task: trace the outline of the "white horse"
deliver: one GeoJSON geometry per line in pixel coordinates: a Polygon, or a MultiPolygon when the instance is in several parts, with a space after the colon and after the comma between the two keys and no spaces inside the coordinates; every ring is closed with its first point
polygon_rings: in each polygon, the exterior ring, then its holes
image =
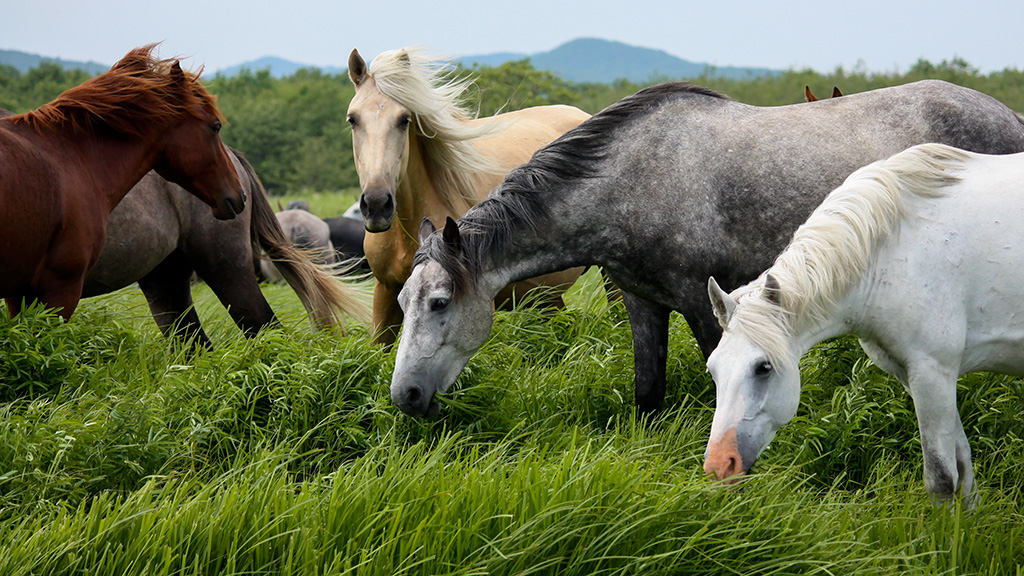
{"type": "Polygon", "coordinates": [[[814,344],[829,338],[853,332],[876,365],[899,378],[913,398],[921,433],[926,489],[938,501],[974,494],[974,478],[970,447],[957,411],[956,380],[960,374],[982,370],[1024,376],[1024,314],[1020,306],[1024,274],[1024,154],[993,156],[976,154],[937,144],[924,144],[858,170],[829,195],[797,231],[788,247],[759,279],[726,295],[712,278],[708,285],[713,309],[726,332],[707,364],[717,386],[717,402],[704,470],[721,480],[747,471],[780,428],[794,417],[800,398],[799,358],[814,344]]]}

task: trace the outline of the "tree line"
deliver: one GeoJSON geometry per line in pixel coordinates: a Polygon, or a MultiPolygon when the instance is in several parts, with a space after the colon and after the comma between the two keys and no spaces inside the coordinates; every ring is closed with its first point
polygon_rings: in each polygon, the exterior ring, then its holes
{"type": "MultiPolygon", "coordinates": [[[[359,185],[353,162],[350,132],[344,116],[355,90],[345,74],[326,74],[315,68],[307,68],[278,80],[266,70],[255,71],[244,69],[232,78],[218,74],[205,82],[209,90],[218,97],[218,104],[229,122],[221,134],[225,142],[243,152],[251,161],[271,194],[340,190],[359,185]]],[[[1018,111],[1024,111],[1024,71],[1010,68],[984,75],[960,57],[934,64],[922,58],[906,72],[871,73],[859,66],[849,71],[841,67],[824,74],[809,70],[789,70],[777,75],[745,79],[715,78],[713,69],[690,81],[713,88],[741,102],[764,106],[802,103],[805,85],[821,97],[827,97],[836,85],[845,95],[929,78],[942,79],[989,94],[1018,111]]],[[[546,71],[535,69],[528,60],[518,60],[495,67],[468,68],[461,71],[475,79],[467,98],[481,116],[542,104],[571,104],[592,114],[646,86],[675,79],[653,78],[644,84],[621,80],[606,84],[568,82],[546,71]]],[[[84,82],[90,75],[79,70],[65,70],[55,63],[47,62],[23,74],[11,66],[0,65],[0,107],[20,113],[47,103],[64,90],[84,82]]]]}

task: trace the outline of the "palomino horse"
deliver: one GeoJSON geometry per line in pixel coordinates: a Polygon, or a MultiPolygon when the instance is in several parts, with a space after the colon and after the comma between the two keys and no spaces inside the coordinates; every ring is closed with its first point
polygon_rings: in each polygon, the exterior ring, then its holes
{"type": "MultiPolygon", "coordinates": [[[[409,48],[381,53],[368,67],[355,49],[349,57],[349,76],[357,88],[348,110],[348,119],[352,127],[354,156],[362,192],[360,204],[367,232],[364,242],[365,255],[376,280],[373,305],[373,322],[377,342],[393,343],[403,315],[396,299],[411,270],[414,251],[419,247],[415,233],[424,217],[442,223],[446,217],[458,217],[483,198],[511,168],[529,159],[532,153],[590,116],[570,106],[541,106],[474,120],[460,101],[469,81],[453,77],[451,65],[426,56],[421,49],[409,48]]],[[[538,284],[563,288],[570,286],[583,270],[575,269],[526,280],[497,293],[499,303],[512,301],[513,291],[519,295],[538,284]]],[[[561,304],[560,290],[550,293],[549,304],[561,304]]]]}
{"type": "Polygon", "coordinates": [[[260,290],[253,265],[254,255],[265,252],[305,306],[315,327],[331,327],[342,321],[339,310],[365,322],[369,322],[369,310],[358,291],[332,277],[330,270],[317,267],[305,255],[294,249],[275,218],[262,184],[248,161],[238,152],[229,148],[234,168],[250,201],[236,219],[225,221],[214,219],[205,205],[176,185],[151,171],[132,189],[109,215],[106,242],[97,262],[85,279],[83,297],[105,294],[137,282],[147,299],[155,320],[165,335],[195,340],[207,348],[211,345],[193,306],[191,292],[192,274],[197,273],[212,289],[240,329],[249,337],[255,336],[261,328],[276,321],[275,314],[260,290]]]}
{"type": "Polygon", "coordinates": [[[790,244],[760,278],[728,295],[711,279],[708,288],[715,312],[725,332],[707,365],[717,385],[717,402],[704,470],[722,480],[747,471],[780,428],[794,417],[800,398],[799,358],[812,346],[825,339],[851,333],[860,337],[863,348],[878,366],[897,377],[912,396],[920,428],[926,490],[938,500],[947,500],[955,495],[973,496],[974,482],[971,451],[956,405],[956,380],[963,373],[985,370],[1024,376],[1024,322],[1019,303],[1024,277],[1024,154],[993,156],[974,154],[939,144],[925,144],[858,170],[830,195],[795,233],[790,244]]]}
{"type": "Polygon", "coordinates": [[[420,415],[436,412],[435,392],[446,390],[489,334],[492,318],[490,301],[501,287],[516,279],[579,265],[601,265],[622,292],[633,330],[637,402],[643,411],[657,410],[663,402],[670,310],[682,312],[705,356],[712,352],[722,332],[706,301],[707,278],[713,275],[730,288],[755,279],[782,249],[793,232],[825,196],[857,168],[922,142],[938,141],[990,153],[1024,152],[1024,124],[1012,110],[984,94],[943,82],[925,81],[817,102],[761,108],[735,102],[704,88],[680,82],[652,87],[612,105],[535,154],[529,162],[512,171],[490,197],[422,243],[401,299],[406,314],[391,387],[392,400],[406,413],[420,415]]]}
{"type": "Polygon", "coordinates": [[[0,205],[4,206],[0,219],[0,291],[12,313],[17,313],[26,299],[37,300],[69,319],[80,300],[84,278],[102,251],[108,214],[150,168],[181,185],[211,206],[215,217],[228,220],[244,209],[245,197],[230,157],[219,137],[221,117],[213,99],[193,74],[183,71],[177,61],[155,61],[151,45],[132,50],[109,71],[61,94],[57,99],[31,112],[0,119],[0,205]]]}

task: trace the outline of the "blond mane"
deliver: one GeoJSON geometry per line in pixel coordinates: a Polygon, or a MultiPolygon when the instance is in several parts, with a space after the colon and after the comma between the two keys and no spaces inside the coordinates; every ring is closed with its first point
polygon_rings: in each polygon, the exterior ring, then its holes
{"type": "Polygon", "coordinates": [[[461,214],[477,202],[473,177],[479,174],[501,174],[505,172],[497,161],[481,153],[471,141],[494,133],[499,128],[491,121],[473,127],[467,123],[476,118],[465,103],[464,95],[472,82],[469,78],[459,76],[455,67],[450,60],[433,57],[420,47],[408,47],[381,53],[369,65],[368,72],[374,79],[379,90],[412,112],[414,129],[421,139],[428,170],[443,201],[456,213],[461,214]]]}
{"type": "Polygon", "coordinates": [[[772,266],[757,279],[732,293],[738,303],[733,324],[767,354],[771,362],[794,367],[797,360],[789,351],[792,338],[813,325],[826,322],[839,301],[868,269],[872,257],[909,213],[907,199],[943,196],[944,188],[961,180],[955,173],[969,157],[966,152],[942,144],[926,144],[911,148],[888,159],[871,164],[856,171],[838,188],[832,192],[795,233],[789,245],[777,258],[772,266]],[[769,275],[778,283],[773,298],[765,298],[765,282],[769,275]]]}

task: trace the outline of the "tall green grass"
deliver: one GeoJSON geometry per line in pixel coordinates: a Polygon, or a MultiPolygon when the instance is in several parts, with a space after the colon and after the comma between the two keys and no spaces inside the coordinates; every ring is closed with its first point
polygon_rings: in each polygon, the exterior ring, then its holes
{"type": "Polygon", "coordinates": [[[623,306],[605,300],[592,273],[560,312],[524,307],[497,316],[492,336],[447,395],[440,418],[415,421],[394,410],[387,395],[394,353],[372,345],[365,329],[352,323],[345,337],[311,333],[297,298],[286,287],[264,287],[284,326],[246,341],[204,285],[196,285],[197,309],[216,347],[209,351],[184,349],[162,339],[136,289],[85,301],[70,323],[36,308],[0,326],[0,574],[220,575],[283,574],[567,574],[1024,574],[1024,385],[1017,379],[979,373],[961,379],[961,413],[974,449],[981,499],[975,510],[933,507],[923,489],[919,437],[911,403],[900,385],[866,361],[853,339],[831,341],[804,359],[805,391],[800,411],[740,486],[724,487],[707,480],[701,469],[715,393],[685,322],[672,319],[667,410],[655,423],[637,419],[633,406],[631,336],[623,306]]]}

